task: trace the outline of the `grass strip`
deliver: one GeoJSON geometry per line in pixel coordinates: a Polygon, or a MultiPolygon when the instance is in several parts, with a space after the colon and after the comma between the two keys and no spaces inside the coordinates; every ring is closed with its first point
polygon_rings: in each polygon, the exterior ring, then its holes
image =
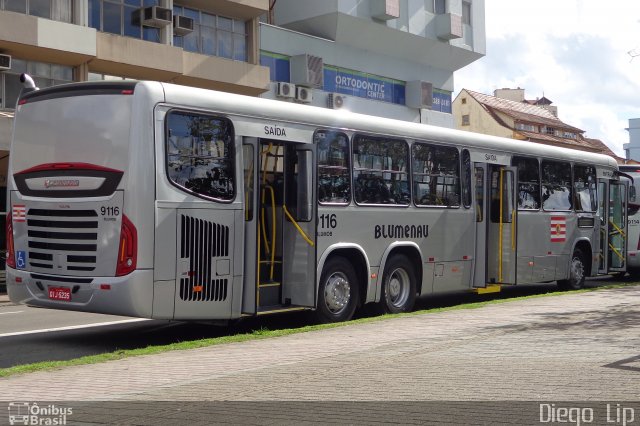
{"type": "Polygon", "coordinates": [[[66,367],[93,364],[139,356],[159,354],[170,351],[195,349],[217,345],[284,336],[301,333],[375,322],[394,318],[398,318],[460,310],[475,309],[491,305],[544,297],[563,295],[568,295],[635,286],[640,285],[640,281],[630,283],[620,283],[573,291],[569,292],[559,291],[509,298],[488,300],[438,308],[433,308],[401,314],[388,314],[379,316],[360,318],[348,322],[314,325],[310,325],[292,329],[280,329],[276,330],[260,329],[248,333],[167,344],[135,349],[119,350],[113,352],[95,355],[85,356],[71,360],[39,362],[0,369],[0,378],[20,374],[51,370],[66,367]]]}

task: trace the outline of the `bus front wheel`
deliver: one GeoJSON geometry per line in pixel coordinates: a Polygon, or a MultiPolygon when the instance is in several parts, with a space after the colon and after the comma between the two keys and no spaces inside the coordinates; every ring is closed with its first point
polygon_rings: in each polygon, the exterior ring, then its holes
{"type": "Polygon", "coordinates": [[[416,296],[416,283],[415,270],[412,264],[408,258],[401,253],[390,258],[386,263],[383,278],[381,301],[380,301],[383,312],[388,313],[399,313],[411,311],[415,302],[416,296]]]}
{"type": "Polygon", "coordinates": [[[583,287],[585,280],[586,267],[585,266],[584,256],[581,250],[576,248],[573,254],[570,266],[570,271],[569,278],[565,280],[558,280],[558,288],[565,290],[577,290],[583,287]]]}
{"type": "Polygon", "coordinates": [[[329,259],[324,266],[321,277],[318,298],[318,305],[315,312],[317,320],[322,323],[340,322],[349,320],[353,316],[358,302],[359,288],[356,273],[351,263],[344,257],[337,256],[329,259]]]}

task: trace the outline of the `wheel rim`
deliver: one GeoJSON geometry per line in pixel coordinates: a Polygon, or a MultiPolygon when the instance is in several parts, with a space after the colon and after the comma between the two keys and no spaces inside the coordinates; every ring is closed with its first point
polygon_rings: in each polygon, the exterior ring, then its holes
{"type": "Polygon", "coordinates": [[[571,275],[575,283],[579,283],[583,280],[584,276],[584,266],[580,258],[576,257],[574,257],[572,261],[571,268],[571,275]]]}
{"type": "Polygon", "coordinates": [[[405,304],[409,297],[410,283],[409,273],[402,268],[397,268],[390,273],[390,274],[386,284],[385,292],[388,303],[395,308],[402,308],[405,304]]]}
{"type": "Polygon", "coordinates": [[[327,309],[332,313],[338,315],[347,309],[350,300],[351,292],[350,282],[345,274],[341,272],[335,272],[327,278],[325,287],[324,288],[324,299],[327,309]]]}

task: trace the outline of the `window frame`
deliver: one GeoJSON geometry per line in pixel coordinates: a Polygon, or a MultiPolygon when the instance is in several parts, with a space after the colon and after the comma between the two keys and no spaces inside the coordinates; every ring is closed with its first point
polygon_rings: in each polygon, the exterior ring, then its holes
{"type": "Polygon", "coordinates": [[[396,208],[409,208],[412,204],[412,200],[411,157],[411,147],[407,140],[402,138],[391,136],[366,133],[354,133],[351,139],[351,172],[353,201],[356,205],[361,206],[391,207],[396,208]],[[406,174],[409,195],[409,200],[406,204],[392,203],[373,203],[359,202],[357,198],[356,172],[365,171],[383,174],[382,180],[384,181],[384,173],[406,174]],[[406,162],[406,171],[403,172],[384,169],[356,168],[355,163],[355,151],[359,137],[382,140],[389,142],[397,142],[402,143],[406,146],[407,153],[405,158],[406,162]]]}
{"type": "Polygon", "coordinates": [[[595,213],[597,210],[598,190],[597,183],[597,173],[596,166],[592,164],[574,163],[572,166],[572,185],[574,201],[573,209],[579,213],[595,213]],[[589,168],[589,167],[593,169],[593,176],[594,180],[593,184],[595,185],[593,194],[594,196],[593,202],[590,206],[591,210],[583,210],[585,209],[578,210],[577,206],[577,202],[578,192],[576,186],[576,176],[575,171],[576,167],[589,168]],[[594,206],[594,202],[595,204],[595,209],[594,206]]]}
{"type": "Polygon", "coordinates": [[[574,204],[573,183],[573,174],[571,164],[571,162],[567,161],[544,158],[540,161],[541,198],[541,207],[544,212],[569,212],[574,211],[574,204]],[[563,163],[569,166],[569,186],[568,186],[570,193],[569,195],[570,205],[568,209],[564,209],[550,210],[545,208],[544,204],[543,193],[545,184],[551,183],[544,180],[544,162],[559,163],[563,163]]]}
{"type": "Polygon", "coordinates": [[[518,169],[518,184],[517,191],[518,203],[517,211],[541,211],[543,203],[542,200],[542,187],[541,166],[541,162],[539,158],[530,156],[522,155],[513,155],[511,161],[511,166],[518,169]],[[520,206],[519,197],[521,180],[520,179],[520,168],[514,164],[518,159],[529,160],[535,160],[537,163],[537,169],[538,171],[537,176],[538,194],[538,198],[539,208],[525,208],[520,206]]]}
{"type": "Polygon", "coordinates": [[[238,196],[239,190],[237,186],[238,182],[236,158],[237,156],[237,151],[235,139],[235,128],[232,121],[228,117],[211,112],[181,108],[172,108],[166,111],[164,122],[164,161],[165,177],[170,184],[183,192],[205,200],[223,204],[230,204],[234,202],[238,196]],[[169,133],[169,118],[172,113],[186,113],[201,116],[209,117],[223,121],[228,124],[230,131],[229,137],[231,141],[230,146],[231,151],[228,157],[232,170],[231,174],[233,181],[233,196],[229,199],[218,198],[199,193],[183,186],[171,178],[169,172],[169,163],[168,159],[169,155],[168,147],[169,133]]]}
{"type": "MultiPolygon", "coordinates": [[[[411,160],[411,175],[412,197],[412,203],[415,207],[420,208],[460,209],[463,205],[462,196],[461,160],[461,153],[458,146],[444,144],[434,141],[430,141],[416,140],[411,146],[410,156],[411,160]],[[416,191],[413,189],[416,183],[415,178],[414,162],[416,158],[414,151],[414,147],[418,145],[422,145],[439,149],[448,149],[456,151],[457,157],[455,164],[457,167],[457,187],[458,205],[452,205],[420,204],[416,203],[416,191]]],[[[450,178],[454,175],[439,175],[427,174],[430,176],[442,176],[450,178]]],[[[428,175],[425,173],[420,173],[423,175],[428,175]]],[[[436,186],[438,185],[436,181],[436,186]]]]}
{"type": "MultiPolygon", "coordinates": [[[[354,167],[353,169],[352,154],[353,156],[352,141],[347,134],[347,133],[341,130],[333,129],[316,129],[313,135],[314,146],[316,144],[316,172],[318,189],[318,193],[316,196],[318,205],[325,206],[349,206],[354,199],[353,174],[354,167]],[[347,178],[349,185],[349,200],[346,202],[329,202],[321,201],[319,192],[320,184],[320,178],[321,158],[319,145],[316,141],[317,135],[320,133],[341,135],[345,137],[347,144],[347,157],[346,155],[347,164],[346,168],[347,174],[347,178]]],[[[336,167],[334,166],[324,166],[327,167],[336,167]]]]}

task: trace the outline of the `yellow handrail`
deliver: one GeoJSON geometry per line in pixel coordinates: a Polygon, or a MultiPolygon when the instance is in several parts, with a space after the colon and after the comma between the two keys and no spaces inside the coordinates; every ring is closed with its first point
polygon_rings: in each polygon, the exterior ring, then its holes
{"type": "Polygon", "coordinates": [[[626,235],[622,229],[620,228],[610,219],[609,222],[620,234],[623,237],[627,236],[626,235]]]}
{"type": "Polygon", "coordinates": [[[622,260],[624,260],[624,256],[610,243],[609,242],[609,246],[614,253],[622,260]]]}
{"type": "Polygon", "coordinates": [[[314,247],[314,243],[309,237],[302,229],[289,212],[285,205],[283,205],[283,210],[285,214],[287,217],[296,228],[305,241],[311,246],[314,247]]]}
{"type": "Polygon", "coordinates": [[[268,253],[271,257],[270,262],[271,263],[270,270],[270,280],[273,280],[274,273],[275,255],[276,231],[276,225],[277,227],[276,218],[275,193],[273,188],[269,185],[265,185],[263,188],[263,205],[264,203],[264,199],[265,191],[269,190],[271,197],[271,210],[272,220],[271,247],[268,247],[269,242],[266,238],[266,228],[264,212],[265,213],[264,205],[262,208],[262,213],[261,224],[264,242],[268,253]]]}

